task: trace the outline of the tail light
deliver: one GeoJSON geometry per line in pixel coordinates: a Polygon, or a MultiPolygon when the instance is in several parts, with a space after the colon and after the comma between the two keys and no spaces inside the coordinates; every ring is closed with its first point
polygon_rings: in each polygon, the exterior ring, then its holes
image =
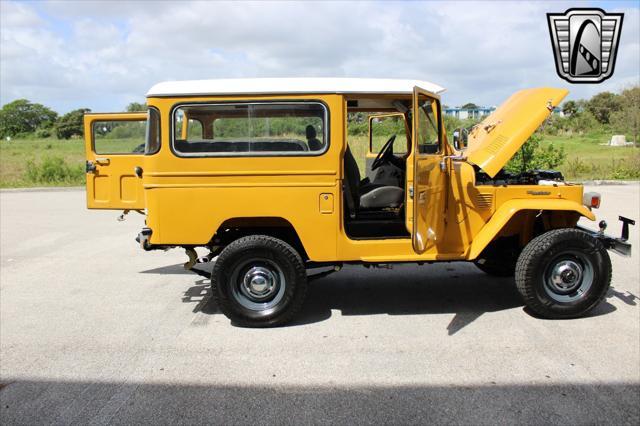
{"type": "Polygon", "coordinates": [[[599,208],[600,206],[601,200],[601,196],[599,193],[595,192],[588,192],[583,194],[583,204],[588,207],[591,208],[599,208]]]}

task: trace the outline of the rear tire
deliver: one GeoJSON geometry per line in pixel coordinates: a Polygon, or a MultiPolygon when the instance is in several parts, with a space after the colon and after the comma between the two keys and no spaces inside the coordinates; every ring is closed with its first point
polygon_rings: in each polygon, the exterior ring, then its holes
{"type": "Polygon", "coordinates": [[[284,241],[266,235],[254,235],[241,238],[231,243],[221,252],[212,271],[211,282],[213,297],[221,311],[236,325],[250,327],[269,327],[281,325],[291,320],[303,304],[307,287],[306,271],[302,260],[297,251],[284,241]]]}
{"type": "Polygon", "coordinates": [[[542,317],[555,319],[580,317],[586,314],[598,305],[604,298],[610,285],[612,274],[611,262],[607,251],[598,239],[580,230],[570,228],[550,231],[535,238],[522,251],[516,266],[515,279],[518,290],[529,308],[542,317]]]}

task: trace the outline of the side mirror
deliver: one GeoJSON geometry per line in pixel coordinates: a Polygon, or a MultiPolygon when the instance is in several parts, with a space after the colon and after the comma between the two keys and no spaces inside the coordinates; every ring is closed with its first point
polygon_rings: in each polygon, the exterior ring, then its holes
{"type": "Polygon", "coordinates": [[[465,128],[456,128],[453,133],[453,144],[455,149],[459,151],[463,151],[467,148],[468,136],[468,130],[465,128]]]}

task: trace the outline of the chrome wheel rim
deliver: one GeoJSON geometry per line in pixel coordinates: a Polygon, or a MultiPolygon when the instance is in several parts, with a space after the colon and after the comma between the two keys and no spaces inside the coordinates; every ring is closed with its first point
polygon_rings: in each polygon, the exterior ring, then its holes
{"type": "Polygon", "coordinates": [[[544,279],[544,287],[547,295],[557,302],[564,303],[571,303],[580,300],[586,296],[594,281],[594,269],[592,263],[583,253],[570,251],[559,255],[550,263],[545,272],[544,279]]]}
{"type": "Polygon", "coordinates": [[[252,259],[242,263],[236,267],[231,277],[231,295],[243,308],[266,315],[272,312],[284,296],[286,285],[286,280],[280,267],[272,261],[268,259],[252,259]]]}

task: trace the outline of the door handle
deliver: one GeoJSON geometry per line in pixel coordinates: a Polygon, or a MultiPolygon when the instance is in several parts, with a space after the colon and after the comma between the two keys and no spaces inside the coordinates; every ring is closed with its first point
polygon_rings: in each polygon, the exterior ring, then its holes
{"type": "Polygon", "coordinates": [[[103,165],[109,165],[110,163],[110,159],[108,158],[96,158],[95,161],[96,164],[103,165]]]}

